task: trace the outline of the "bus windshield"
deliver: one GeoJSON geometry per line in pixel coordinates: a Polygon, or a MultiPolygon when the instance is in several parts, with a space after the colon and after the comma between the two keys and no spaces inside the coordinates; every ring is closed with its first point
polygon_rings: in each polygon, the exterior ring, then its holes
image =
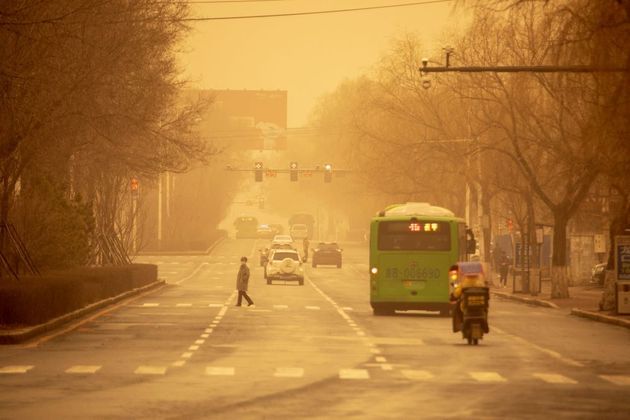
{"type": "Polygon", "coordinates": [[[445,222],[409,220],[411,221],[388,221],[379,223],[378,238],[378,250],[388,251],[392,250],[413,251],[447,251],[451,250],[450,229],[449,223],[445,222]]]}

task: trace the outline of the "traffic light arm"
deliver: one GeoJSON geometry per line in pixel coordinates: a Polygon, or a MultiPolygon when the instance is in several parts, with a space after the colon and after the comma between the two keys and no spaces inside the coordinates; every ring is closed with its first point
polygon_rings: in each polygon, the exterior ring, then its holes
{"type": "Polygon", "coordinates": [[[453,72],[476,73],[486,72],[503,73],[516,73],[521,72],[544,73],[577,73],[622,72],[630,72],[630,68],[624,67],[605,67],[583,66],[578,65],[566,66],[541,65],[533,66],[466,66],[454,67],[450,66],[430,67],[425,64],[419,70],[423,73],[440,73],[453,72]]]}

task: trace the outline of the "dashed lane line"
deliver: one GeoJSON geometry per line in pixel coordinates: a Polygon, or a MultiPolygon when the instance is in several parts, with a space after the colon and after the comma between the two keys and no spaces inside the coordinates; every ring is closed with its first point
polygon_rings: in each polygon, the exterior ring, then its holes
{"type": "Polygon", "coordinates": [[[163,366],[146,366],[142,365],[144,366],[139,366],[134,372],[135,374],[142,375],[165,375],[167,368],[163,366]]]}
{"type": "Polygon", "coordinates": [[[496,372],[468,372],[471,377],[479,382],[507,382],[507,379],[496,372]]]}
{"type": "Polygon", "coordinates": [[[208,366],[210,367],[206,367],[205,371],[206,375],[215,376],[234,376],[235,374],[235,368],[233,367],[226,367],[208,366]]]}
{"type": "Polygon", "coordinates": [[[618,375],[599,375],[600,378],[616,385],[623,386],[630,386],[630,376],[618,375]]]}
{"type": "Polygon", "coordinates": [[[572,379],[565,376],[559,374],[547,373],[534,373],[533,376],[546,382],[552,384],[577,384],[578,382],[572,379]]]}
{"type": "Polygon", "coordinates": [[[206,262],[203,262],[189,275],[173,283],[178,285],[188,280],[198,274],[199,271],[206,266],[210,265],[206,262]]]}
{"type": "Polygon", "coordinates": [[[99,371],[102,367],[103,366],[97,365],[77,365],[69,368],[65,371],[66,373],[73,374],[93,374],[99,371]]]}
{"type": "Polygon", "coordinates": [[[14,365],[12,366],[7,366],[0,368],[0,374],[22,374],[26,373],[35,367],[32,365],[14,365]]]}
{"type": "Polygon", "coordinates": [[[339,378],[342,379],[359,379],[357,380],[366,379],[370,379],[370,377],[369,372],[365,369],[341,369],[339,372],[339,378]]]}
{"type": "Polygon", "coordinates": [[[304,368],[286,367],[277,367],[274,373],[274,377],[287,378],[300,378],[304,376],[304,368]]]}

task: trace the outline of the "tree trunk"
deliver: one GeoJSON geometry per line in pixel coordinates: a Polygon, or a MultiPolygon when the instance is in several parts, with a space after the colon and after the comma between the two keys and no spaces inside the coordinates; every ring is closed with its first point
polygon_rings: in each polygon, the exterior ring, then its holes
{"type": "Polygon", "coordinates": [[[564,210],[555,210],[554,215],[553,250],[552,262],[551,279],[551,298],[569,298],[569,275],[567,263],[567,226],[569,219],[564,210]]]}

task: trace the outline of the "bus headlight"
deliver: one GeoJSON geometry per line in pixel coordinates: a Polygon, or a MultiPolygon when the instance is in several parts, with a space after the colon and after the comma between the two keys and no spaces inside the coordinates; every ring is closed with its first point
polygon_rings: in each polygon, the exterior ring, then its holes
{"type": "Polygon", "coordinates": [[[372,267],[370,271],[371,271],[372,274],[377,274],[378,272],[378,268],[376,267],[372,267]]]}

